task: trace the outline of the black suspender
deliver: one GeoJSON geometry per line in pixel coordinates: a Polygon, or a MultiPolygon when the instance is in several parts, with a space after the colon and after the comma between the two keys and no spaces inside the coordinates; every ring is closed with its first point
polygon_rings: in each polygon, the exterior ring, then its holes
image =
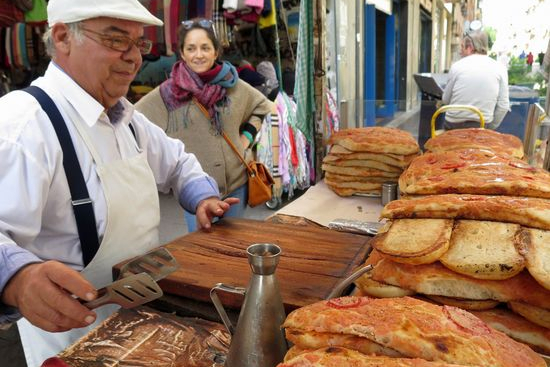
{"type": "Polygon", "coordinates": [[[89,264],[99,248],[99,243],[92,201],[91,201],[70,135],[64,120],[56,106],[52,100],[41,88],[34,86],[30,86],[22,90],[29,93],[38,100],[42,108],[47,114],[54,128],[63,152],[63,164],[70,190],[73,209],[75,217],[81,245],[84,265],[89,264]]]}

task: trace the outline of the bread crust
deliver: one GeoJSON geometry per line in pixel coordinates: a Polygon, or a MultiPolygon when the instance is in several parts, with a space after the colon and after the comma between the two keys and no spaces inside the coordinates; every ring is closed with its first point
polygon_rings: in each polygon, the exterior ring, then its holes
{"type": "Polygon", "coordinates": [[[445,219],[398,219],[392,221],[388,230],[384,231],[388,226],[384,226],[378,234],[371,242],[371,246],[387,257],[394,261],[411,264],[428,264],[438,260],[448,249],[453,227],[453,220],[445,219]]]}
{"type": "Polygon", "coordinates": [[[459,219],[490,220],[520,224],[524,226],[542,229],[550,229],[550,200],[540,198],[509,196],[500,196],[465,194],[440,194],[442,195],[408,196],[388,203],[381,212],[381,218],[393,219],[398,218],[450,218],[459,219]]]}
{"type": "Polygon", "coordinates": [[[477,279],[454,272],[448,269],[439,262],[423,265],[413,265],[397,263],[387,259],[381,259],[371,272],[372,279],[400,287],[413,290],[418,293],[476,300],[482,300],[491,299],[503,302],[514,301],[523,302],[546,309],[550,309],[550,292],[539,284],[527,271],[523,271],[517,275],[504,281],[477,279]]]}
{"type": "Polygon", "coordinates": [[[309,305],[290,312],[282,327],[300,330],[314,330],[318,332],[327,332],[353,335],[370,339],[382,345],[396,350],[407,357],[467,365],[512,367],[523,366],[545,366],[544,360],[528,347],[514,341],[502,333],[492,329],[479,319],[466,311],[453,307],[435,305],[409,297],[378,299],[363,297],[342,297],[309,305]]]}
{"type": "Polygon", "coordinates": [[[404,155],[417,154],[420,150],[418,144],[411,134],[403,130],[385,127],[364,127],[360,128],[356,128],[340,130],[332,135],[329,140],[329,144],[338,144],[351,151],[358,152],[365,152],[386,153],[404,155]]]}
{"type": "Polygon", "coordinates": [[[550,291],[550,231],[526,228],[523,228],[519,235],[520,249],[520,253],[525,257],[529,273],[544,287],[550,291]]]}
{"type": "Polygon", "coordinates": [[[473,149],[463,149],[461,150],[427,153],[414,159],[399,179],[399,186],[401,191],[407,194],[448,194],[453,193],[468,194],[523,196],[533,197],[550,198],[550,173],[544,170],[535,168],[516,158],[499,156],[489,150],[473,149]]]}
{"type": "Polygon", "coordinates": [[[342,367],[347,366],[352,367],[461,367],[458,365],[439,362],[431,362],[421,359],[399,358],[391,358],[380,356],[369,356],[349,349],[333,347],[325,348],[313,351],[292,350],[294,347],[289,351],[295,356],[287,360],[285,357],[285,362],[278,365],[277,367],[342,367]]]}
{"type": "Polygon", "coordinates": [[[523,143],[519,138],[513,135],[501,133],[489,129],[471,128],[463,129],[448,130],[437,136],[429,139],[423,147],[427,150],[433,152],[447,151],[467,148],[482,149],[488,149],[499,155],[511,156],[520,159],[524,157],[523,143]]]}
{"type": "Polygon", "coordinates": [[[528,345],[534,350],[542,354],[550,355],[550,330],[529,321],[521,316],[502,308],[495,308],[495,309],[483,311],[474,311],[473,314],[480,318],[493,328],[502,332],[508,335],[512,338],[528,345]]]}
{"type": "Polygon", "coordinates": [[[515,248],[518,247],[516,235],[520,230],[520,225],[508,223],[468,220],[456,220],[453,228],[448,251],[440,257],[441,264],[454,271],[478,279],[501,280],[511,278],[523,270],[525,266],[525,260],[515,248]]]}
{"type": "Polygon", "coordinates": [[[439,304],[451,306],[456,307],[470,311],[474,311],[486,310],[491,309],[496,307],[501,302],[494,300],[474,300],[464,299],[449,297],[434,295],[426,295],[427,298],[434,301],[439,304]]]}
{"type": "Polygon", "coordinates": [[[325,333],[321,333],[313,331],[302,331],[290,328],[285,330],[286,339],[301,349],[311,349],[313,350],[326,347],[341,347],[351,349],[368,355],[372,354],[396,357],[402,356],[400,353],[390,348],[385,347],[369,339],[357,336],[347,334],[325,333]]]}
{"type": "Polygon", "coordinates": [[[526,319],[540,326],[550,329],[550,310],[544,309],[521,302],[512,301],[508,303],[509,308],[526,319]]]}

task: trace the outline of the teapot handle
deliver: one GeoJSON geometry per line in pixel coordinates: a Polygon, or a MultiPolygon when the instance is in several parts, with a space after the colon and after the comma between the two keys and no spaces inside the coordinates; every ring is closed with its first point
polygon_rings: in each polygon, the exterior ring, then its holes
{"type": "Polygon", "coordinates": [[[210,297],[216,309],[226,328],[231,335],[234,335],[235,329],[230,320],[216,292],[218,290],[227,292],[231,293],[240,294],[244,296],[246,292],[246,288],[232,286],[221,283],[217,283],[210,291],[210,297]]]}
{"type": "Polygon", "coordinates": [[[349,276],[345,279],[338,283],[335,287],[326,298],[327,300],[333,298],[342,296],[343,291],[349,286],[357,279],[365,273],[370,272],[373,268],[373,264],[369,264],[363,266],[359,268],[349,276]]]}

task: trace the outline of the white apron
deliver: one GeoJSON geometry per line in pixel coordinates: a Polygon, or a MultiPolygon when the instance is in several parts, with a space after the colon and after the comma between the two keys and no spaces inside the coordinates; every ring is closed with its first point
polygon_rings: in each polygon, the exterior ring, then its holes
{"type": "MultiPolygon", "coordinates": [[[[98,289],[112,282],[112,266],[126,259],[142,254],[159,245],[158,227],[160,220],[160,214],[158,194],[153,174],[149,166],[144,152],[130,158],[104,164],[92,144],[88,135],[81,125],[80,118],[71,117],[93,157],[102,186],[107,206],[107,216],[105,232],[98,251],[90,263],[82,270],[82,274],[98,289]]],[[[39,367],[44,360],[55,355],[86,334],[118,309],[119,305],[105,305],[95,310],[98,319],[91,326],[60,333],[50,333],[36,327],[23,318],[17,322],[28,367],[39,367]]]]}

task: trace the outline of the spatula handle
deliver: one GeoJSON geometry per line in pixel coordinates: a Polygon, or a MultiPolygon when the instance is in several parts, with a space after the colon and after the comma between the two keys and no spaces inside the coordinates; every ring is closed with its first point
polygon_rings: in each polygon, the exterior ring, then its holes
{"type": "Polygon", "coordinates": [[[98,290],[98,297],[94,300],[86,302],[82,300],[81,299],[81,303],[89,309],[94,309],[103,305],[110,303],[110,296],[106,288],[102,288],[98,290]]]}

